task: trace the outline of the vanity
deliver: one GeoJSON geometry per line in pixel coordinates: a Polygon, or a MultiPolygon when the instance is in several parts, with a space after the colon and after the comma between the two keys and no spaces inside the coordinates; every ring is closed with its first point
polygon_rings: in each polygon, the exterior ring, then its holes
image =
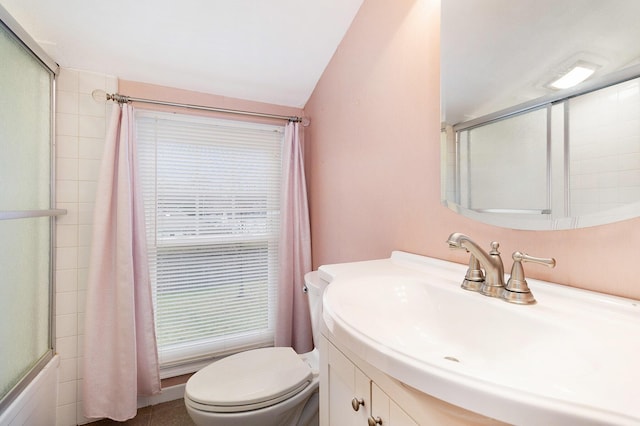
{"type": "Polygon", "coordinates": [[[388,259],[320,266],[320,276],[330,282],[323,299],[323,338],[319,344],[321,369],[320,422],[321,426],[378,425],[392,426],[421,425],[484,425],[507,424],[530,425],[631,425],[640,423],[640,369],[637,358],[640,353],[640,301],[601,294],[532,279],[526,280],[538,303],[527,305],[508,303],[498,297],[489,297],[460,288],[468,268],[464,265],[402,252],[393,252],[388,259]]]}

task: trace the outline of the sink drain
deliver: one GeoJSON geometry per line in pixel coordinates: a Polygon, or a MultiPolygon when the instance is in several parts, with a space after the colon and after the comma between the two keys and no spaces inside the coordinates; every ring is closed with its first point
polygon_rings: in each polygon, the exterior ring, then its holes
{"type": "Polygon", "coordinates": [[[459,362],[458,363],[461,361],[457,358],[452,356],[445,356],[444,359],[455,362],[459,362]]]}

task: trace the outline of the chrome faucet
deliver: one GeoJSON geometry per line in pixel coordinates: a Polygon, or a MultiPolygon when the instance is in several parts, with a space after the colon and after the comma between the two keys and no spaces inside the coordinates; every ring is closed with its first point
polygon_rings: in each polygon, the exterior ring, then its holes
{"type": "Polygon", "coordinates": [[[552,268],[556,265],[555,259],[534,257],[518,251],[514,252],[512,256],[514,262],[512,268],[510,278],[505,286],[504,279],[504,266],[498,250],[499,243],[491,242],[491,249],[488,254],[467,236],[460,233],[452,233],[447,240],[450,248],[457,249],[464,249],[470,253],[469,267],[461,286],[465,290],[477,291],[486,296],[498,297],[507,302],[519,304],[535,304],[536,300],[530,290],[524,275],[523,262],[528,262],[542,264],[552,268]],[[480,268],[484,269],[484,275],[480,268]]]}
{"type": "MultiPolygon", "coordinates": [[[[450,248],[459,249],[464,249],[471,254],[485,271],[485,280],[479,288],[480,293],[493,297],[501,297],[504,287],[504,266],[498,250],[499,243],[495,242],[491,242],[491,249],[489,253],[486,252],[466,235],[459,233],[454,233],[449,236],[447,242],[450,248]]],[[[469,277],[478,276],[477,271],[471,271],[471,267],[462,286],[467,289],[478,291],[477,288],[466,287],[465,284],[469,279],[469,277]]]]}

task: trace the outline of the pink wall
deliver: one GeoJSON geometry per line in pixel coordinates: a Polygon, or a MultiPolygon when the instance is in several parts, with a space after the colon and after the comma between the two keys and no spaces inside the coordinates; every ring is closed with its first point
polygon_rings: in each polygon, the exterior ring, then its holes
{"type": "Polygon", "coordinates": [[[636,267],[640,252],[640,219],[586,229],[566,231],[518,231],[489,226],[458,216],[440,204],[439,147],[439,0],[366,0],[304,109],[312,124],[307,130],[307,153],[314,269],[323,264],[388,257],[392,250],[401,250],[464,263],[469,259],[464,252],[449,250],[445,241],[450,232],[462,232],[487,245],[492,240],[500,241],[506,272],[511,268],[511,252],[518,250],[540,257],[555,257],[559,265],[553,270],[537,265],[524,265],[528,276],[593,290],[640,299],[640,281],[636,267]]]}

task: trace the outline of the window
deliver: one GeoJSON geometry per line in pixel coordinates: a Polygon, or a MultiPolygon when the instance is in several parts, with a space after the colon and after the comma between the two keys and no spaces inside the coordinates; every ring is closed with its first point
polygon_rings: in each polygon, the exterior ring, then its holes
{"type": "Polygon", "coordinates": [[[159,356],[163,368],[249,348],[273,345],[277,284],[281,163],[283,127],[176,114],[138,111],[136,115],[136,131],[145,205],[150,269],[153,289],[159,356]]]}

